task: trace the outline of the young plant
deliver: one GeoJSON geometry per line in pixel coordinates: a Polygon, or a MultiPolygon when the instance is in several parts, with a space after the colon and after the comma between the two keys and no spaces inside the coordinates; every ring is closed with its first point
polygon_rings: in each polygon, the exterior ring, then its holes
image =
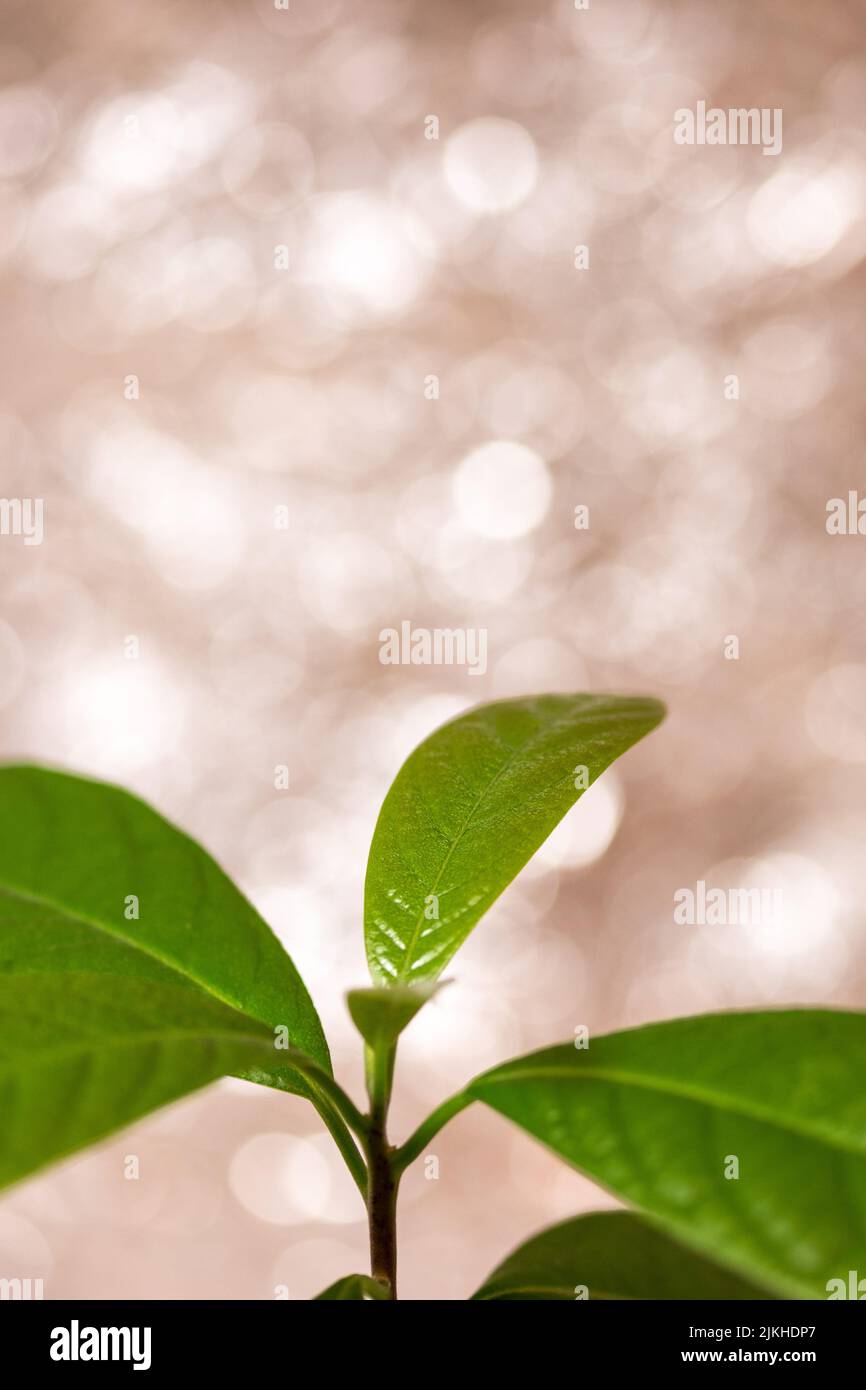
{"type": "Polygon", "coordinates": [[[439,728],[407,759],[386,797],[373,836],[366,877],[364,930],[373,986],[350,991],[347,1007],[364,1041],[368,1106],[364,1114],[335,1079],[319,1017],[290,958],[252,906],[201,848],[136,798],[112,786],[26,765],[0,770],[0,1184],[7,1184],[228,1073],[309,1099],[332,1135],[367,1205],[372,1273],[350,1274],[318,1296],[324,1301],[396,1299],[396,1208],[401,1175],[454,1115],[478,1101],[505,1116],[636,1210],[585,1214],[537,1235],[509,1256],[471,1297],[477,1300],[558,1300],[591,1297],[728,1299],[845,1296],[850,1271],[866,1270],[866,1018],[854,1013],[799,1009],[693,1017],[547,1048],[493,1068],[445,1101],[395,1148],[387,1129],[398,1036],[437,988],[437,979],[467,935],[583,792],[613,761],[660,722],[665,710],[651,698],[552,694],[483,705],[439,728]]]}

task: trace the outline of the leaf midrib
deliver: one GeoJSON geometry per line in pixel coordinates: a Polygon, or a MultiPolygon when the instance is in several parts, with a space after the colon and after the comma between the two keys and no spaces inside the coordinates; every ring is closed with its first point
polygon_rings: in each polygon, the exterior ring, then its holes
{"type": "MultiPolygon", "coordinates": [[[[662,1082],[660,1078],[645,1076],[615,1069],[611,1070],[583,1067],[576,1071],[570,1068],[548,1066],[516,1070],[500,1075],[483,1075],[476,1080],[488,1084],[503,1084],[516,1079],[563,1079],[574,1082],[584,1079],[607,1081],[659,1094],[687,1099],[727,1113],[758,1120],[782,1131],[815,1141],[824,1142],[841,1152],[866,1157],[866,1142],[860,1147],[822,1129],[816,1129],[788,1120],[755,1104],[738,1102],[735,1097],[725,1095],[721,1098],[698,1087],[679,1082],[662,1082]]],[[[473,1094],[473,1081],[467,1089],[473,1094]]]]}
{"type": "MultiPolygon", "coordinates": [[[[483,789],[470,809],[467,816],[450,845],[429,893],[435,896],[444,874],[456,849],[469,827],[479,807],[490,794],[498,782],[514,763],[515,759],[526,751],[536,739],[550,735],[552,729],[534,730],[524,742],[515,747],[491,780],[483,789]]],[[[423,909],[419,914],[413,927],[401,967],[394,978],[396,982],[405,983],[418,942],[422,924],[425,919],[423,909]]]]}
{"type": "Polygon", "coordinates": [[[155,1024],[153,1028],[124,1033],[120,1036],[103,1035],[53,1049],[31,1052],[0,1060],[0,1073],[14,1073],[47,1065],[55,1061],[93,1052],[104,1053],[150,1042],[193,1041],[216,1042],[241,1042],[271,1051],[270,1040],[258,1035],[225,1029],[161,1029],[155,1024]]]}
{"type": "MultiPolygon", "coordinates": [[[[242,1013],[247,1014],[245,1006],[239,1001],[230,997],[216,989],[210,981],[203,979],[152,947],[151,943],[144,943],[122,934],[107,924],[44,895],[25,891],[0,881],[0,893],[13,900],[50,910],[61,917],[100,932],[131,950],[156,961],[170,970],[182,981],[193,983],[214,999],[242,1013]]],[[[3,972],[9,974],[18,972],[3,972]]]]}

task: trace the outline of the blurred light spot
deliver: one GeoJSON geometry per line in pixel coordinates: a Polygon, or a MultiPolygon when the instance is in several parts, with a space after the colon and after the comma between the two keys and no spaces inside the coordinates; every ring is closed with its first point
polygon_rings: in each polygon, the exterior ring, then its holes
{"type": "Polygon", "coordinates": [[[646,589],[641,577],[633,569],[621,564],[598,564],[581,574],[576,585],[570,619],[578,644],[596,657],[600,654],[618,658],[640,649],[651,638],[653,629],[647,626],[645,614],[640,608],[647,603],[646,589]],[[600,612],[605,613],[605,624],[600,626],[595,617],[600,612]]]}
{"type": "Polygon", "coordinates": [[[449,600],[454,593],[474,604],[481,602],[499,603],[509,598],[524,585],[533,567],[533,552],[531,546],[521,541],[507,543],[500,540],[481,541],[461,523],[453,521],[443,526],[436,537],[432,560],[435,570],[429,575],[427,587],[430,592],[449,600]],[[441,576],[442,583],[435,582],[441,576]]]}
{"type": "Polygon", "coordinates": [[[224,237],[209,237],[202,240],[191,242],[174,256],[170,272],[175,292],[178,318],[199,331],[221,332],[237,324],[253,306],[255,280],[253,266],[245,249],[237,242],[224,237]]]}
{"type": "Polygon", "coordinates": [[[844,58],[833,67],[822,83],[823,88],[837,117],[854,127],[858,126],[860,116],[866,105],[866,63],[860,55],[844,58]]]}
{"type": "Polygon", "coordinates": [[[23,235],[27,220],[27,206],[25,198],[16,190],[15,186],[10,184],[0,188],[0,257],[6,258],[12,254],[23,235]]]}
{"type": "Polygon", "coordinates": [[[245,548],[246,534],[233,480],[204,465],[176,440],[147,429],[119,425],[98,435],[90,450],[89,487],[92,495],[120,521],[139,532],[162,570],[163,576],[179,587],[196,590],[216,587],[235,571],[245,548]]]}
{"type": "Polygon", "coordinates": [[[26,267],[48,280],[72,280],[87,274],[94,269],[113,234],[114,218],[102,195],[83,184],[53,187],[32,202],[29,212],[24,242],[21,251],[26,267]]]}
{"type": "Polygon", "coordinates": [[[833,373],[826,342],[821,333],[808,325],[790,318],[775,320],[761,327],[747,339],[744,349],[748,363],[747,388],[750,407],[763,418],[786,419],[802,415],[817,405],[832,384],[833,373]]]}
{"type": "Polygon", "coordinates": [[[444,152],[444,171],[448,184],[461,202],[479,212],[499,212],[515,207],[526,199],[534,187],[538,170],[538,160],[534,141],[524,127],[512,121],[495,117],[484,117],[460,126],[449,138],[444,152]]]}
{"type": "Polygon", "coordinates": [[[411,599],[411,582],[404,587],[396,582],[403,569],[385,547],[360,532],[346,532],[329,537],[328,544],[319,544],[306,548],[302,560],[300,579],[301,594],[308,611],[317,616],[335,631],[350,634],[366,630],[381,611],[387,595],[399,593],[402,607],[411,599]]]}
{"type": "Polygon", "coordinates": [[[345,326],[339,315],[315,286],[298,284],[283,277],[275,277],[276,284],[260,286],[257,305],[258,337],[268,357],[289,371],[310,371],[333,361],[341,353],[344,343],[345,326]],[[292,323],[292,333],[286,333],[286,322],[292,323]]]}
{"type": "MultiPolygon", "coordinates": [[[[307,1141],[310,1147],[322,1157],[328,1168],[330,1187],[326,1211],[319,1218],[333,1225],[346,1225],[365,1221],[364,1203],[352,1178],[336,1150],[331,1135],[326,1132],[319,1132],[309,1137],[307,1141]]],[[[353,1045],[356,1038],[352,1035],[353,1045]]]]}
{"type": "Polygon", "coordinates": [[[248,119],[251,101],[247,88],[231,70],[212,63],[194,60],[160,91],[131,91],[104,104],[89,121],[82,139],[81,166],[86,178],[109,195],[124,197],[146,194],[168,187],[214,156],[239,124],[248,119]]]}
{"type": "Polygon", "coordinates": [[[205,162],[220,150],[232,132],[250,118],[256,100],[252,84],[243,80],[231,68],[196,59],[183,68],[176,79],[165,88],[164,93],[175,103],[177,120],[173,141],[185,168],[195,167],[205,162]]]}
{"type": "Polygon", "coordinates": [[[58,123],[54,107],[45,95],[36,88],[17,86],[0,91],[0,178],[14,179],[29,175],[45,161],[55,142],[58,123]]]}
{"type": "Polygon", "coordinates": [[[269,123],[250,127],[236,135],[223,154],[221,169],[224,186],[236,204],[249,214],[262,219],[274,218],[296,205],[311,188],[314,172],[313,156],[306,140],[295,128],[283,124],[269,123]]]}
{"type": "Polygon", "coordinates": [[[396,720],[390,722],[390,746],[394,767],[399,766],[419,744],[435,730],[459,715],[471,705],[471,697],[452,693],[430,694],[414,701],[400,713],[396,720]]]}
{"type": "MultiPolygon", "coordinates": [[[[524,924],[529,920],[540,921],[552,908],[559,894],[562,880],[558,869],[546,867],[542,871],[533,875],[528,872],[522,873],[509,885],[504,902],[505,907],[512,920],[524,924]]],[[[525,686],[521,693],[525,693],[525,686]]],[[[510,971],[510,964],[506,968],[510,971]]]]}
{"type": "Polygon", "coordinates": [[[824,753],[843,762],[861,763],[866,761],[866,664],[843,664],[826,671],[813,680],[807,694],[805,716],[808,732],[814,744],[824,753]]]}
{"type": "Polygon", "coordinates": [[[747,213],[747,225],[750,237],[757,250],[777,264],[792,266],[814,263],[834,248],[863,211],[863,179],[843,166],[830,167],[807,160],[797,160],[768,179],[751,198],[747,213]]]}
{"type": "MultiPolygon", "coordinates": [[[[753,486],[749,471],[736,455],[725,450],[723,456],[717,448],[712,454],[676,453],[660,474],[656,495],[659,506],[669,520],[672,531],[680,530],[685,534],[698,535],[707,515],[712,514],[714,536],[731,540],[749,516],[753,498],[753,486]]],[[[668,573],[682,581],[683,589],[688,590],[689,579],[682,566],[673,565],[669,535],[657,543],[665,548],[645,557],[662,580],[664,572],[662,565],[663,553],[668,559],[668,573]]],[[[665,598],[671,598],[666,585],[665,598]]],[[[631,555],[636,556],[640,552],[634,549],[631,555]]]]}
{"type": "Polygon", "coordinates": [[[517,696],[535,689],[558,690],[572,690],[584,687],[587,679],[584,664],[571,648],[553,638],[541,637],[519,642],[504,653],[495,666],[493,686],[497,697],[517,696]]]}
{"type": "Polygon", "coordinates": [[[68,676],[63,696],[70,762],[118,780],[130,772],[170,757],[180,738],[185,720],[185,702],[167,669],[151,653],[137,660],[124,660],[119,639],[116,659],[100,661],[84,657],[77,673],[68,676]]]}
{"type": "Polygon", "coordinates": [[[508,437],[534,432],[538,434],[549,430],[564,444],[573,443],[579,435],[583,410],[580,390],[572,378],[545,363],[496,357],[481,384],[481,394],[477,417],[480,425],[493,433],[508,437]]]}
{"type": "MultiPolygon", "coordinates": [[[[296,889],[328,885],[338,873],[344,849],[339,832],[339,817],[333,808],[326,808],[311,799],[283,792],[247,818],[243,841],[250,872],[260,883],[294,885],[292,889],[286,888],[283,893],[294,893],[296,889]]],[[[310,923],[304,924],[304,910],[313,912],[311,923],[324,914],[324,923],[328,927],[332,919],[324,904],[318,909],[304,898],[297,901],[292,897],[280,896],[276,901],[280,906],[280,923],[292,928],[291,904],[297,908],[296,920],[310,930],[310,923]]]]}
{"type": "Polygon", "coordinates": [[[186,219],[179,217],[161,225],[154,234],[120,241],[101,260],[93,280],[93,302],[101,321],[99,326],[100,338],[104,340],[107,325],[127,334],[146,333],[174,319],[186,299],[186,287],[178,283],[178,271],[183,265],[192,236],[191,227],[186,219]]]}
{"type": "Polygon", "coordinates": [[[91,126],[83,149],[83,167],[87,176],[111,191],[146,191],[161,187],[172,179],[178,163],[176,140],[180,114],[173,102],[163,95],[131,92],[124,97],[115,99],[102,109],[91,126]]]}
{"type": "MultiPolygon", "coordinates": [[[[489,984],[491,967],[488,961],[484,970],[463,951],[459,974],[430,1005],[421,1010],[401,1041],[407,1072],[412,1074],[418,1087],[426,1082],[438,1087],[437,1095],[460,1083],[461,1066],[465,1077],[465,1060],[469,1055],[480,1070],[496,1064],[496,1059],[509,1054],[509,1034],[511,1022],[500,982],[497,990],[485,995],[479,977],[485,976],[489,984]],[[479,997],[483,999],[483,1008],[479,1009],[479,997]]],[[[505,952],[499,959],[508,959],[505,952]]]]}
{"type": "Polygon", "coordinates": [[[696,352],[673,342],[646,343],[646,357],[634,370],[626,387],[632,398],[627,407],[627,416],[637,432],[652,438],[671,439],[683,436],[704,440],[719,432],[718,417],[724,418],[725,403],[720,389],[710,382],[706,367],[696,352]]]}
{"type": "MultiPolygon", "coordinates": [[[[346,956],[344,904],[342,898],[331,889],[331,882],[321,881],[318,888],[301,886],[303,869],[297,868],[294,856],[285,878],[291,874],[297,886],[270,886],[252,889],[249,894],[250,899],[292,957],[311,991],[320,986],[322,993],[327,993],[329,979],[333,980],[344,965],[346,956]]],[[[279,856],[274,852],[265,863],[252,862],[251,868],[255,875],[281,872],[273,865],[279,856]]],[[[334,856],[327,855],[330,876],[340,873],[334,856]]],[[[351,877],[347,872],[340,884],[349,887],[351,877]]],[[[259,828],[264,820],[256,818],[255,829],[259,828]]],[[[315,874],[309,874],[310,881],[315,881],[315,874]]]]}
{"type": "Polygon", "coordinates": [[[535,23],[506,23],[482,30],[472,53],[472,67],[481,86],[493,96],[507,104],[538,106],[551,99],[567,73],[565,56],[556,34],[551,28],[535,23]]]}
{"type": "Polygon", "coordinates": [[[25,673],[25,659],[23,647],[15,630],[7,623],[0,619],[0,708],[10,704],[20,691],[25,673]]]}
{"type": "Polygon", "coordinates": [[[423,227],[413,215],[375,195],[364,193],[342,193],[321,196],[308,204],[310,218],[298,272],[299,277],[347,297],[349,316],[359,308],[385,314],[398,313],[407,308],[420,290],[429,270],[422,256],[427,240],[423,227]]]}
{"type": "MultiPolygon", "coordinates": [[[[379,32],[372,39],[365,39],[357,28],[344,32],[346,54],[342,59],[334,52],[333,80],[328,100],[359,116],[364,116],[382,107],[396,102],[400,93],[412,79],[414,54],[404,40],[379,32]]],[[[347,133],[346,127],[340,122],[342,143],[347,133]]]]}
{"type": "MultiPolygon", "coordinates": [[[[157,1147],[148,1141],[146,1149],[136,1133],[136,1138],[119,1149],[114,1143],[91,1150],[81,1155],[59,1174],[61,1187],[72,1211],[94,1223],[129,1230],[149,1227],[166,1198],[172,1172],[170,1149],[159,1152],[158,1161],[150,1161],[158,1152],[157,1147]],[[123,1154],[131,1150],[141,1161],[145,1180],[127,1180],[124,1176],[123,1154]]],[[[187,1165],[195,1158],[187,1145],[183,1145],[183,1159],[187,1165]]],[[[181,1155],[175,1150],[175,1160],[181,1155]]]]}
{"type": "Polygon", "coordinates": [[[273,1224],[288,1225],[327,1218],[333,1187],[333,1168],[319,1147],[306,1139],[284,1133],[272,1132],[255,1135],[237,1149],[229,1164],[229,1184],[235,1197],[241,1205],[258,1218],[273,1224]]]}
{"type": "Polygon", "coordinates": [[[660,344],[667,349],[676,344],[677,338],[673,320],[667,309],[661,305],[647,300],[623,297],[601,305],[584,323],[584,353],[586,362],[593,375],[611,390],[626,391],[632,389],[636,376],[651,367],[660,344]]]}
{"type": "Polygon", "coordinates": [[[266,372],[244,373],[236,369],[227,383],[226,415],[245,462],[259,469],[285,472],[327,453],[328,440],[329,399],[316,383],[302,376],[266,372]]]}
{"type": "Polygon", "coordinates": [[[187,1237],[198,1236],[217,1227],[222,1220],[226,1203],[224,1188],[211,1160],[211,1155],[191,1154],[189,1142],[180,1142],[153,1156],[163,1168],[166,1180],[164,1196],[154,1217],[147,1222],[147,1227],[155,1233],[187,1237]]]}
{"type": "MultiPolygon", "coordinates": [[[[47,1238],[36,1226],[24,1217],[11,1210],[0,1210],[0,1277],[11,1279],[47,1279],[54,1267],[54,1255],[47,1238]]],[[[46,1287],[43,1291],[46,1297],[50,1297],[50,1290],[46,1287]]]]}
{"type": "Polygon", "coordinates": [[[650,7],[645,0],[605,0],[605,4],[589,7],[585,13],[574,13],[571,6],[563,7],[562,15],[575,44],[597,57],[615,62],[633,62],[640,57],[647,56],[645,46],[647,32],[651,24],[658,24],[662,17],[657,7],[650,7]]]}
{"type": "MultiPolygon", "coordinates": [[[[507,899],[508,909],[512,914],[513,928],[500,943],[504,948],[498,958],[503,962],[501,976],[497,968],[513,1020],[518,1021],[528,1044],[571,1030],[574,1019],[575,1000],[586,998],[587,972],[583,957],[575,939],[574,921],[568,921],[567,931],[555,931],[543,921],[544,909],[539,900],[531,908],[518,907],[519,898],[515,895],[507,899]],[[528,1028],[521,1017],[524,1009],[532,1011],[534,1002],[542,997],[545,1001],[544,1035],[538,1016],[528,1028]]],[[[562,876],[554,869],[544,877],[555,880],[558,889],[562,887],[562,876]]],[[[563,870],[579,866],[563,865],[563,870]]]]}
{"type": "Polygon", "coordinates": [[[468,454],[459,465],[453,478],[453,492],[459,516],[467,527],[479,535],[496,539],[506,539],[524,535],[537,527],[547,513],[552,495],[552,486],[546,464],[534,450],[513,441],[501,440],[482,445],[468,454]]]}
{"type": "Polygon", "coordinates": [[[582,868],[601,858],[612,842],[622,818],[625,802],[625,797],[621,782],[614,772],[607,770],[601,778],[590,786],[577,803],[565,816],[540,848],[535,857],[546,868],[554,867],[565,870],[582,868]]]}
{"type": "Polygon", "coordinates": [[[265,639],[261,633],[250,633],[248,621],[244,619],[247,629],[245,636],[234,632],[217,632],[210,648],[210,663],[214,684],[221,700],[238,707],[248,715],[259,715],[285,699],[301,683],[304,673],[302,662],[302,640],[299,633],[294,635],[291,652],[265,639]]]}
{"type": "MultiPolygon", "coordinates": [[[[392,192],[422,221],[430,241],[431,255],[439,246],[457,249],[458,255],[463,249],[463,244],[478,225],[477,215],[464,204],[443,196],[442,177],[438,166],[415,154],[413,159],[404,158],[392,177],[392,192]]],[[[437,306],[438,312],[447,316],[452,312],[447,297],[443,296],[437,306]]]]}
{"type": "Polygon", "coordinates": [[[710,1012],[718,1003],[718,997],[713,990],[713,982],[689,967],[659,968],[655,961],[647,960],[644,968],[628,989],[623,1022],[628,1027],[684,1016],[700,1012],[710,1012]]]}
{"type": "Polygon", "coordinates": [[[710,925],[676,928],[692,935],[691,957],[737,996],[764,999],[789,998],[793,992],[805,999],[819,999],[834,991],[843,977],[848,958],[845,939],[837,924],[841,899],[833,879],[820,865],[803,855],[779,852],[753,860],[734,860],[710,867],[703,877],[708,887],[743,889],[754,894],[764,889],[768,904],[776,891],[780,906],[777,912],[762,911],[746,924],[710,925]]]}
{"type": "Polygon", "coordinates": [[[619,105],[609,104],[591,110],[578,127],[578,159],[581,172],[598,190],[619,195],[636,195],[656,184],[665,165],[673,160],[674,146],[670,140],[649,142],[642,130],[633,128],[634,114],[619,105]]]}

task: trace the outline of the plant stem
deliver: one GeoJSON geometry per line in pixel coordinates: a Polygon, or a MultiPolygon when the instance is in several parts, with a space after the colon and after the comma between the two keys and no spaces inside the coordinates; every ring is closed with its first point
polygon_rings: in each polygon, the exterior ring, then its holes
{"type": "Polygon", "coordinates": [[[397,1269],[396,1222],[396,1208],[399,1179],[392,1166],[383,1113],[379,1118],[372,1116],[367,1143],[368,1163],[368,1209],[371,1274],[388,1288],[390,1300],[397,1300],[396,1274],[397,1269]]]}
{"type": "Polygon", "coordinates": [[[371,1114],[380,1113],[384,1122],[390,1102],[396,1051],[396,1045],[373,1047],[365,1043],[365,1079],[371,1106],[371,1114]]]}
{"type": "Polygon", "coordinates": [[[392,1165],[394,1172],[398,1179],[406,1168],[421,1154],[427,1145],[448,1121],[473,1102],[474,1098],[465,1092],[460,1092],[446,1100],[436,1108],[401,1147],[393,1152],[392,1165]]]}
{"type": "Polygon", "coordinates": [[[387,1115],[390,1099],[396,1047],[392,1044],[386,1047],[365,1047],[365,1070],[371,1109],[365,1139],[368,1175],[367,1207],[368,1211],[371,1275],[386,1286],[390,1300],[397,1299],[396,1272],[397,1268],[396,1211],[399,1176],[394,1169],[392,1160],[393,1150],[387,1139],[387,1115]]]}

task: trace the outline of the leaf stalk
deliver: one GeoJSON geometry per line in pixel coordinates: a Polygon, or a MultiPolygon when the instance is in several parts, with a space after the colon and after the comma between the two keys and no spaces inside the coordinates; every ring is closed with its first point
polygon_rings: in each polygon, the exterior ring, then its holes
{"type": "Polygon", "coordinates": [[[403,1145],[393,1152],[392,1165],[397,1176],[401,1176],[404,1171],[423,1151],[439,1131],[456,1115],[473,1103],[474,1097],[462,1091],[443,1102],[428,1116],[403,1145]]]}

